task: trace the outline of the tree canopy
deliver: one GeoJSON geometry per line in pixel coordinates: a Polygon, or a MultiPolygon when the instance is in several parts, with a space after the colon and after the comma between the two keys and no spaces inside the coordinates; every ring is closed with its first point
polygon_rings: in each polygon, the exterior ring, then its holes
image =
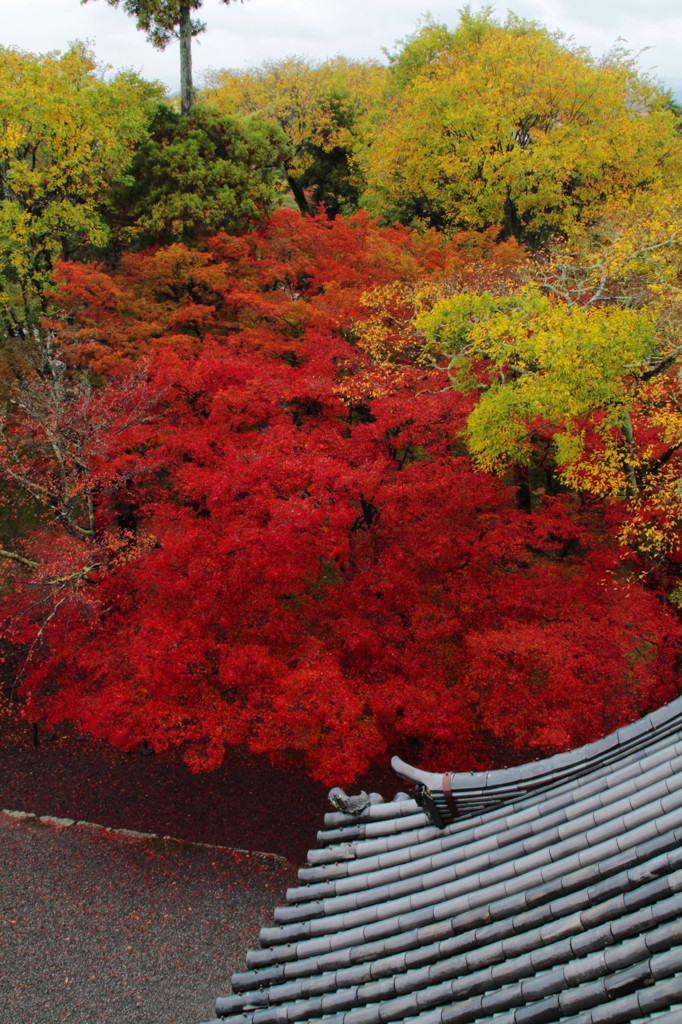
{"type": "MultiPolygon", "coordinates": [[[[27,717],[54,725],[64,720],[125,748],[180,749],[194,771],[217,766],[229,745],[244,745],[328,782],[348,782],[391,750],[432,767],[486,768],[584,743],[646,712],[678,693],[682,625],[682,200],[678,109],[623,50],[601,60],[535,23],[464,10],[455,30],[428,20],[380,64],[337,59],[317,65],[293,58],[245,72],[216,72],[195,108],[183,116],[161,102],[160,90],[129,73],[108,78],[81,44],[44,57],[0,49],[0,317],[0,604],[4,646],[18,666],[11,685],[27,717]]],[[[159,46],[183,25],[188,42],[200,3],[124,2],[159,46]]]]}
{"type": "Polygon", "coordinates": [[[222,230],[235,233],[252,227],[273,210],[277,203],[276,181],[287,150],[285,139],[277,127],[262,119],[226,117],[205,106],[195,107],[188,118],[183,118],[166,105],[159,107],[149,126],[149,136],[140,145],[133,156],[128,179],[116,189],[112,198],[118,220],[132,231],[135,247],[191,240],[222,230]]]}
{"type": "Polygon", "coordinates": [[[487,9],[477,14],[465,8],[454,32],[428,21],[391,59],[392,84],[375,135],[368,137],[364,163],[368,186],[364,199],[369,208],[385,217],[451,229],[499,226],[504,234],[536,243],[556,231],[596,216],[602,203],[612,197],[648,188],[679,176],[682,144],[669,94],[637,71],[636,62],[629,52],[616,49],[601,60],[557,34],[511,14],[500,24],[487,9]]]}
{"type": "Polygon", "coordinates": [[[363,182],[354,154],[368,117],[379,101],[387,70],[376,61],[352,61],[340,56],[316,65],[301,58],[290,58],[266,63],[261,67],[245,71],[219,71],[207,75],[206,98],[226,114],[248,114],[266,118],[279,126],[284,133],[289,146],[284,164],[287,183],[300,210],[308,215],[321,202],[330,214],[350,213],[357,209],[363,182]]]}
{"type": "MultiPolygon", "coordinates": [[[[585,741],[655,705],[673,692],[675,648],[681,625],[628,568],[602,513],[577,506],[564,495],[546,495],[530,515],[517,507],[514,485],[475,468],[457,440],[474,405],[472,397],[443,387],[440,368],[427,369],[405,351],[394,363],[374,356],[360,339],[367,287],[386,288],[396,281],[441,289],[478,273],[470,242],[377,227],[363,216],[332,221],[283,210],[250,235],[213,237],[203,252],[178,244],[125,257],[113,274],[70,262],[59,266],[61,318],[52,321],[61,365],[21,383],[8,406],[0,449],[0,473],[13,493],[29,493],[45,518],[3,558],[15,586],[3,602],[13,641],[28,649],[23,686],[29,714],[77,720],[82,728],[129,748],[143,740],[156,750],[179,744],[194,769],[217,764],[227,744],[243,743],[287,764],[302,764],[322,781],[349,780],[389,748],[434,762],[447,761],[455,748],[460,766],[478,767],[518,749],[543,751],[585,741]],[[106,375],[107,385],[89,391],[90,374],[106,375]]],[[[512,249],[498,264],[513,268],[512,249]]]]}

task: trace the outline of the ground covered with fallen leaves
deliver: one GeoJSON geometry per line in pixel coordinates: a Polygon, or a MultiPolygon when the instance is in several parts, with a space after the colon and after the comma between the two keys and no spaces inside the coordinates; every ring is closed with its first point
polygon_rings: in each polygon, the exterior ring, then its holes
{"type": "Polygon", "coordinates": [[[242,965],[245,951],[257,943],[258,928],[270,920],[272,911],[295,872],[280,858],[132,836],[80,825],[61,827],[32,818],[16,820],[0,814],[0,965],[0,1020],[36,1024],[48,1021],[74,1024],[192,1024],[212,1018],[214,996],[229,991],[229,975],[242,965]]]}
{"type": "Polygon", "coordinates": [[[266,761],[236,750],[216,772],[192,774],[178,755],[171,752],[146,756],[139,752],[126,754],[106,745],[58,734],[52,741],[41,734],[39,747],[33,747],[27,725],[11,742],[0,743],[0,807],[90,821],[116,828],[125,828],[168,835],[184,840],[277,853],[297,864],[304,860],[328,807],[325,787],[312,782],[304,773],[278,772],[266,761]]]}

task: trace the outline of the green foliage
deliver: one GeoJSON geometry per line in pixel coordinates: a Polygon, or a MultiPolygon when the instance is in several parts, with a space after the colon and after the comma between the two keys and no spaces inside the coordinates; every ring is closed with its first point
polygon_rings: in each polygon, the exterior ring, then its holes
{"type": "Polygon", "coordinates": [[[436,23],[428,16],[414,33],[400,43],[402,48],[393,53],[386,52],[389,62],[391,87],[398,91],[406,90],[417,76],[428,72],[454,43],[456,37],[444,24],[436,23]]]}
{"type": "Polygon", "coordinates": [[[300,185],[311,198],[313,208],[322,203],[330,218],[339,214],[349,215],[359,209],[361,185],[352,163],[351,148],[348,142],[342,143],[342,137],[349,138],[354,126],[354,110],[347,97],[342,94],[337,96],[329,94],[328,100],[331,116],[332,134],[338,133],[338,143],[305,141],[301,148],[301,155],[305,165],[300,178],[300,185]]]}
{"type": "Polygon", "coordinates": [[[130,185],[118,191],[115,205],[133,227],[138,249],[157,243],[186,242],[219,230],[234,233],[254,226],[274,207],[276,196],[274,182],[286,148],[282,133],[273,124],[254,118],[228,118],[207,107],[195,107],[189,118],[184,118],[166,106],[160,106],[151,124],[149,137],[136,152],[132,164],[130,185]]]}
{"type": "Polygon", "coordinates": [[[130,73],[119,74],[110,82],[105,82],[91,55],[82,44],[75,44],[66,52],[38,56],[11,49],[0,48],[0,253],[0,309],[5,334],[24,339],[34,336],[46,307],[46,293],[51,286],[54,260],[88,256],[108,245],[109,231],[104,213],[111,185],[125,180],[131,153],[144,135],[154,105],[159,101],[160,87],[147,83],[130,73]]]}
{"type": "MultiPolygon", "coordinates": [[[[128,15],[135,18],[138,28],[146,33],[149,41],[158,49],[164,50],[172,40],[178,36],[178,29],[183,19],[189,16],[191,11],[197,10],[203,5],[203,0],[105,0],[112,8],[121,6],[128,15]]],[[[204,31],[205,24],[196,19],[191,19],[191,35],[197,35],[204,31]]],[[[224,4],[230,0],[222,0],[224,4]]],[[[88,0],[81,0],[82,4],[88,0]]]]}
{"type": "Polygon", "coordinates": [[[289,147],[284,170],[286,182],[302,212],[310,213],[322,202],[330,214],[355,212],[363,182],[354,154],[367,127],[367,118],[377,105],[387,73],[378,63],[353,61],[340,57],[315,65],[301,58],[291,57],[245,71],[220,71],[208,76],[207,98],[226,114],[258,115],[278,125],[284,133],[289,147]]]}
{"type": "Polygon", "coordinates": [[[416,321],[434,353],[451,355],[450,371],[458,385],[474,386],[473,368],[478,367],[478,383],[485,382],[479,401],[468,419],[467,434],[469,446],[478,464],[486,470],[499,470],[510,464],[528,465],[533,457],[533,431],[542,421],[552,425],[556,459],[570,480],[571,465],[583,455],[585,441],[584,422],[596,413],[600,415],[597,429],[607,447],[599,480],[594,478],[592,490],[608,493],[624,484],[610,440],[613,432],[621,433],[629,405],[628,378],[643,366],[657,346],[653,322],[646,310],[630,310],[617,307],[570,307],[530,287],[514,295],[501,297],[488,294],[460,294],[441,301],[416,321]],[[481,366],[488,368],[481,378],[481,366]]]}

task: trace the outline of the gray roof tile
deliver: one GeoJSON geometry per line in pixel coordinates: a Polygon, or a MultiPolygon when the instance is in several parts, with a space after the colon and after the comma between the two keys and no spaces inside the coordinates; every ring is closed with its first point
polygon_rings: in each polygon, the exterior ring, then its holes
{"type": "MultiPolygon", "coordinates": [[[[472,774],[454,773],[451,780],[464,815],[436,829],[412,799],[357,801],[358,814],[334,812],[326,816],[320,850],[313,851],[272,927],[261,930],[262,949],[247,956],[248,969],[232,978],[234,995],[218,1000],[217,1013],[232,1024],[280,1024],[305,1020],[327,1024],[377,1024],[395,1020],[411,1024],[545,1024],[617,1024],[659,1020],[664,1024],[682,1023],[682,699],[594,744],[511,770],[472,774]]],[[[402,772],[431,788],[434,800],[446,809],[441,776],[400,765],[402,772]]]]}

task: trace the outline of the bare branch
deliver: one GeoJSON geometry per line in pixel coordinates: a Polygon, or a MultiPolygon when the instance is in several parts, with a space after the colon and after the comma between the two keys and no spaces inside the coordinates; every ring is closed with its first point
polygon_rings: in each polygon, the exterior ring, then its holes
{"type": "Polygon", "coordinates": [[[33,568],[38,567],[39,563],[31,560],[14,552],[9,551],[5,549],[0,548],[0,556],[20,563],[28,567],[33,568]]]}

